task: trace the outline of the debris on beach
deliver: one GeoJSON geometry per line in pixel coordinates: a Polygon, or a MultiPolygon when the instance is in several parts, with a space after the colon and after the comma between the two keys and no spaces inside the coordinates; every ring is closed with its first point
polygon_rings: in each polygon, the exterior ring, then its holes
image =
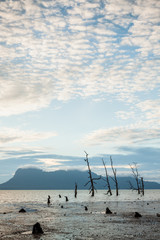
{"type": "Polygon", "coordinates": [[[160,217],[160,213],[157,213],[157,217],[160,217]]]}
{"type": "Polygon", "coordinates": [[[37,223],[33,225],[32,235],[33,234],[43,234],[44,233],[39,222],[37,222],[37,223]]]}
{"type": "Polygon", "coordinates": [[[26,211],[26,210],[22,208],[22,209],[19,210],[19,213],[25,213],[26,211]]]}
{"type": "Polygon", "coordinates": [[[142,215],[140,213],[136,212],[135,211],[134,217],[137,218],[142,217],[142,215]]]}
{"type": "Polygon", "coordinates": [[[59,198],[61,198],[61,195],[59,193],[59,198]]]}
{"type": "Polygon", "coordinates": [[[108,214],[112,214],[112,212],[107,206],[106,211],[105,213],[108,214]]]}

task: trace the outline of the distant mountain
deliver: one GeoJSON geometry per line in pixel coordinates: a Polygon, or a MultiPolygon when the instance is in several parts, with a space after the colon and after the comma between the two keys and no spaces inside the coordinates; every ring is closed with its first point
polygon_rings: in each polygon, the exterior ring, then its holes
{"type": "MultiPolygon", "coordinates": [[[[70,170],[66,171],[62,170],[51,172],[46,172],[42,170],[34,168],[27,168],[29,169],[21,168],[23,169],[18,169],[13,177],[8,181],[2,184],[0,184],[0,190],[32,190],[59,189],[74,189],[75,183],[75,181],[78,185],[78,189],[88,189],[89,185],[88,184],[85,188],[84,185],[87,181],[88,183],[88,172],[86,171],[70,170]]],[[[134,186],[135,184],[135,179],[131,177],[118,177],[117,180],[118,178],[119,189],[128,189],[130,188],[129,184],[129,180],[134,186]]],[[[144,181],[145,190],[146,189],[160,189],[160,184],[153,182],[144,181]]],[[[97,181],[96,188],[97,189],[104,189],[105,187],[105,182],[101,179],[97,181]]],[[[110,179],[111,187],[113,189],[115,189],[115,185],[112,179],[110,179]]],[[[97,174],[93,173],[93,174],[94,179],[99,177],[97,174]]]]}

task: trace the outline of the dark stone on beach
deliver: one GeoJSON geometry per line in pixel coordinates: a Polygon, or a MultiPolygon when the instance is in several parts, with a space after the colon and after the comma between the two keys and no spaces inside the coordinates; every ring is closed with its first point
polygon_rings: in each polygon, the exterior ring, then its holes
{"type": "Polygon", "coordinates": [[[149,203],[146,204],[149,205],[149,203]]]}
{"type": "Polygon", "coordinates": [[[19,213],[25,213],[27,211],[23,209],[23,208],[19,210],[19,213]]]}
{"type": "Polygon", "coordinates": [[[61,208],[63,208],[63,205],[61,205],[61,208]]]}
{"type": "Polygon", "coordinates": [[[6,212],[2,213],[5,214],[6,214],[6,212]]]}
{"type": "Polygon", "coordinates": [[[37,223],[33,225],[32,235],[33,234],[43,234],[44,233],[41,227],[40,223],[37,222],[37,223]]]}
{"type": "Polygon", "coordinates": [[[106,210],[106,214],[112,214],[111,210],[107,207],[106,210]]]}
{"type": "Polygon", "coordinates": [[[157,213],[157,217],[160,217],[160,213],[157,213]]]}
{"type": "Polygon", "coordinates": [[[61,195],[59,193],[59,198],[61,198],[61,195]]]}
{"type": "Polygon", "coordinates": [[[88,209],[86,205],[85,207],[85,211],[88,211],[88,209]]]}
{"type": "Polygon", "coordinates": [[[142,215],[140,213],[136,212],[135,213],[134,217],[137,218],[142,217],[142,215]]]}

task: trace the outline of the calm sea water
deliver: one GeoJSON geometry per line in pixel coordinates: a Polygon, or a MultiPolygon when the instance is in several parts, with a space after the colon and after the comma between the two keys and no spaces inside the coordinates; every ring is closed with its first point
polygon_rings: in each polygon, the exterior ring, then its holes
{"type": "Polygon", "coordinates": [[[65,196],[68,196],[69,202],[69,203],[92,202],[100,202],[104,201],[108,202],[117,201],[156,201],[160,202],[160,190],[145,190],[145,194],[144,196],[138,195],[136,191],[126,190],[120,190],[118,198],[115,194],[114,190],[112,196],[106,195],[106,191],[104,190],[97,190],[94,197],[91,197],[88,190],[79,190],[77,196],[77,198],[74,197],[74,190],[0,190],[0,207],[10,205],[16,205],[14,204],[23,205],[28,203],[30,204],[37,205],[41,205],[46,204],[48,195],[52,196],[51,197],[51,203],[57,203],[61,200],[62,201],[60,202],[65,202],[65,196]],[[61,195],[61,199],[60,200],[59,195],[60,194],[61,195]]]}

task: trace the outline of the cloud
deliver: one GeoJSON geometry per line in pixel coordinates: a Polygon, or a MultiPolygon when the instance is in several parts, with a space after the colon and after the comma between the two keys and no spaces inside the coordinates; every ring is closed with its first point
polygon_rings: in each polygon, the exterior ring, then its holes
{"type": "Polygon", "coordinates": [[[41,164],[45,167],[50,167],[57,166],[61,167],[62,166],[69,161],[70,161],[72,160],[62,159],[57,160],[59,159],[49,158],[38,158],[37,161],[39,163],[43,163],[41,164]]]}
{"type": "Polygon", "coordinates": [[[141,102],[137,104],[137,106],[144,114],[145,112],[145,118],[148,120],[150,120],[154,122],[154,124],[157,119],[157,125],[159,125],[160,123],[159,118],[160,120],[160,107],[159,109],[160,104],[160,100],[158,99],[154,100],[150,99],[148,100],[146,100],[141,102]]]}
{"type": "Polygon", "coordinates": [[[87,146],[103,145],[112,144],[112,146],[115,145],[117,146],[119,144],[124,145],[128,144],[129,145],[140,144],[145,143],[149,141],[157,140],[158,143],[159,141],[160,135],[160,131],[157,129],[149,129],[145,128],[125,127],[113,127],[115,128],[104,129],[100,129],[92,132],[85,136],[82,140],[87,146]]]}
{"type": "Polygon", "coordinates": [[[40,2],[28,0],[24,2],[21,1],[1,2],[0,49],[1,54],[0,58],[1,72],[0,81],[1,89],[3,89],[0,100],[0,115],[6,116],[24,113],[30,111],[34,111],[46,107],[55,99],[62,101],[67,101],[79,97],[107,98],[110,97],[118,99],[122,101],[135,102],[138,97],[137,92],[143,92],[147,93],[150,89],[156,89],[159,81],[158,77],[159,65],[157,58],[159,51],[159,30],[158,26],[159,18],[159,6],[157,1],[138,1],[134,2],[125,0],[117,1],[110,0],[102,5],[100,2],[81,1],[77,2],[73,1],[43,1],[40,2]],[[149,56],[149,61],[145,58],[149,56]],[[121,30],[122,34],[118,34],[121,30]]]}
{"type": "Polygon", "coordinates": [[[14,128],[2,128],[0,132],[0,143],[3,144],[19,142],[32,142],[53,137],[55,137],[57,134],[53,132],[42,132],[26,131],[28,130],[24,131],[19,129],[14,128]]]}

